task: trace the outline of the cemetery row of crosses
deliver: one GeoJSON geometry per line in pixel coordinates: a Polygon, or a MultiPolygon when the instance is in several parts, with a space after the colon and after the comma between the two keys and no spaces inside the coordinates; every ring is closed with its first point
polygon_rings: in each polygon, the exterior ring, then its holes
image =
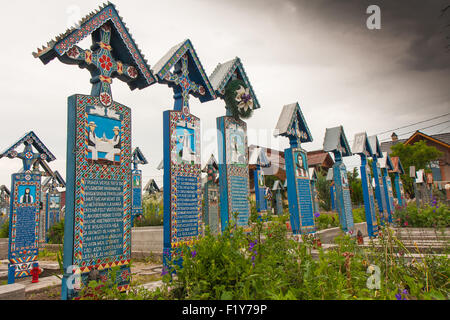
{"type": "MultiPolygon", "coordinates": [[[[284,150],[286,181],[277,180],[270,190],[266,185],[264,171],[272,163],[264,148],[254,148],[249,152],[246,121],[260,105],[239,57],[217,65],[211,75],[207,75],[190,40],[186,40],[174,46],[151,68],[136,44],[113,4],[109,3],[82,19],[77,28],[69,29],[32,55],[47,64],[56,58],[66,64],[73,64],[90,71],[92,87],[90,94],[74,94],[68,98],[66,180],[47,164],[56,158],[32,130],[0,154],[0,158],[22,159],[23,167],[20,172],[12,174],[9,211],[8,284],[30,276],[33,282],[39,281],[39,249],[48,236],[48,230],[64,217],[62,300],[79,297],[79,289],[93,279],[105,279],[113,268],[117,272],[116,285],[121,292],[130,287],[132,235],[134,221],[143,214],[142,173],[138,166],[149,163],[139,147],[132,149],[131,122],[132,108],[113,100],[111,85],[114,78],[126,82],[131,90],[146,88],[157,83],[166,85],[173,90],[174,109],[163,112],[163,160],[159,167],[163,170],[163,265],[167,266],[175,256],[181,267],[183,262],[179,252],[184,245],[192,246],[204,236],[206,225],[214,236],[224,232],[230,224],[235,224],[249,234],[253,233],[251,220],[252,206],[251,193],[254,188],[255,206],[260,221],[268,221],[273,214],[283,215],[282,190],[287,192],[289,228],[296,241],[302,241],[302,235],[311,235],[318,244],[316,219],[319,215],[317,172],[308,166],[307,153],[301,146],[313,140],[300,104],[295,102],[284,106],[274,129],[275,135],[288,138],[290,147],[284,150]],[[216,99],[223,99],[226,114],[216,119],[218,134],[218,160],[211,156],[205,167],[201,167],[200,119],[190,113],[189,102],[192,95],[203,103],[216,99]],[[81,48],[77,44],[91,35],[93,45],[89,48],[81,48]],[[73,271],[81,278],[78,288],[73,283],[73,271]]],[[[369,136],[364,132],[356,134],[351,148],[342,126],[326,129],[323,150],[334,155],[334,165],[328,171],[332,207],[337,213],[342,232],[361,241],[362,235],[354,223],[348,175],[342,158],[358,154],[361,160],[360,166],[367,236],[377,238],[381,226],[392,225],[395,210],[407,205],[400,175],[406,174],[400,161],[382,152],[377,136],[369,136]],[[392,182],[388,174],[393,172],[396,180],[392,182]],[[394,200],[393,183],[397,193],[394,200]]]]}

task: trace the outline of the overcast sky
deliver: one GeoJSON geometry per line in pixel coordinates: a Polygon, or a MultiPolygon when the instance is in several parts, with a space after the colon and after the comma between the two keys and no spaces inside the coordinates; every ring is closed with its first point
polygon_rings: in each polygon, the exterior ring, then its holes
{"type": "MultiPolygon", "coordinates": [[[[322,148],[325,128],[343,125],[348,139],[352,141],[355,133],[366,131],[370,135],[424,120],[450,112],[450,51],[447,47],[450,41],[444,38],[450,34],[443,26],[450,21],[450,9],[445,15],[440,12],[449,1],[398,0],[394,1],[330,0],[266,1],[202,1],[129,1],[115,0],[115,5],[139,47],[152,67],[173,45],[190,38],[208,76],[218,64],[240,56],[261,106],[248,121],[249,143],[272,147],[281,150],[289,146],[286,138],[272,139],[272,134],[283,105],[298,101],[315,141],[301,145],[308,151],[322,148]],[[381,8],[381,30],[368,30],[366,8],[373,3],[381,8]]],[[[65,177],[67,110],[67,97],[75,93],[90,94],[89,72],[72,65],[64,65],[56,59],[45,66],[31,54],[81,18],[98,7],[99,1],[2,1],[0,25],[2,30],[1,71],[2,113],[0,119],[0,150],[7,148],[26,132],[33,130],[58,159],[49,164],[65,177]]],[[[112,86],[114,99],[132,108],[133,147],[139,146],[149,161],[148,165],[142,167],[145,184],[151,177],[161,184],[162,172],[155,169],[162,158],[162,112],[173,107],[173,92],[167,86],[156,84],[142,90],[130,91],[127,85],[116,78],[112,86]]],[[[216,118],[225,114],[224,101],[216,100],[202,104],[193,97],[190,101],[191,112],[202,120],[204,163],[212,152],[217,155],[216,118]]],[[[21,168],[21,160],[0,159],[0,184],[10,185],[10,174],[21,168]]],[[[402,139],[401,134],[448,120],[449,116],[396,131],[402,139]]],[[[429,134],[450,131],[450,121],[422,131],[429,134]]],[[[349,168],[359,163],[358,156],[345,161],[349,168]]],[[[90,46],[90,38],[79,45],[85,48],[90,46]]],[[[390,132],[379,136],[381,141],[390,137],[390,132]]]]}

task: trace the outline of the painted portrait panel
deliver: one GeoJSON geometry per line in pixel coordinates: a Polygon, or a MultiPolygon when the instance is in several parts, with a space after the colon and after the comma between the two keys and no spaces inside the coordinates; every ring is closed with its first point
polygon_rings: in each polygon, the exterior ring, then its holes
{"type": "Polygon", "coordinates": [[[245,139],[245,134],[242,128],[237,126],[233,128],[230,128],[230,164],[246,164],[245,139]]]}
{"type": "Polygon", "coordinates": [[[87,123],[87,158],[89,162],[110,165],[120,165],[122,144],[121,139],[121,133],[122,125],[120,120],[114,118],[110,118],[94,114],[88,114],[87,123]]]}
{"type": "Polygon", "coordinates": [[[195,132],[193,128],[178,125],[175,130],[176,138],[176,152],[177,158],[176,160],[177,164],[187,163],[191,164],[195,163],[196,155],[195,132]]]}
{"type": "Polygon", "coordinates": [[[294,153],[294,157],[295,169],[294,167],[296,177],[308,178],[308,173],[306,169],[306,156],[303,152],[299,151],[295,151],[294,153]]]}
{"type": "Polygon", "coordinates": [[[35,203],[36,199],[36,186],[32,185],[19,185],[18,188],[18,202],[22,204],[31,204],[35,203]]]}

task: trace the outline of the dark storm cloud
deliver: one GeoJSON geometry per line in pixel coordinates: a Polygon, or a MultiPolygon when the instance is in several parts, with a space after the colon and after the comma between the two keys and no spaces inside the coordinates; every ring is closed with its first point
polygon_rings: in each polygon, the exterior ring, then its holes
{"type": "MultiPolygon", "coordinates": [[[[404,63],[406,67],[422,71],[434,69],[450,69],[450,52],[447,48],[448,42],[445,36],[449,35],[447,26],[450,22],[450,12],[443,14],[442,10],[450,3],[449,1],[397,0],[374,1],[358,0],[339,0],[311,1],[297,0],[292,3],[300,8],[306,8],[316,13],[346,26],[364,29],[365,25],[361,20],[367,20],[366,8],[373,3],[381,8],[381,21],[382,27],[379,32],[386,37],[390,37],[409,41],[409,47],[404,56],[396,58],[399,63],[404,63]]],[[[367,31],[368,36],[374,36],[373,32],[367,31]]]]}
{"type": "Polygon", "coordinates": [[[449,46],[450,24],[450,9],[443,13],[443,9],[450,4],[450,1],[438,0],[427,1],[421,0],[319,0],[283,0],[279,1],[259,0],[246,3],[268,12],[276,12],[277,8],[283,5],[291,6],[299,16],[305,14],[313,16],[323,25],[346,34],[352,32],[365,33],[368,41],[372,41],[376,45],[378,41],[408,41],[408,48],[401,56],[391,57],[395,61],[409,69],[421,71],[427,71],[437,69],[450,69],[450,50],[449,46]],[[373,31],[366,28],[366,21],[369,15],[365,11],[369,5],[378,5],[381,10],[381,30],[373,31]]]}

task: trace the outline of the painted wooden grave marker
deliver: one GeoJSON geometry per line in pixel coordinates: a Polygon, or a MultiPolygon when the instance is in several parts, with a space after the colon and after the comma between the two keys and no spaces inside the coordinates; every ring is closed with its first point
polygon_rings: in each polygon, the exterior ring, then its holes
{"type": "Polygon", "coordinates": [[[163,119],[164,181],[164,247],[163,258],[165,266],[177,249],[183,244],[192,245],[201,234],[202,210],[200,133],[200,119],[191,114],[189,108],[189,98],[191,94],[203,103],[217,98],[190,40],[185,40],[170,49],[155,65],[153,69],[159,83],[168,85],[174,92],[174,109],[163,112],[163,119]]]}
{"type": "Polygon", "coordinates": [[[367,136],[366,131],[361,133],[355,134],[353,147],[352,150],[353,154],[359,154],[361,159],[361,164],[360,168],[361,178],[363,193],[365,213],[368,233],[369,237],[376,237],[378,234],[378,225],[375,206],[374,193],[372,185],[372,180],[368,163],[368,158],[373,156],[373,152],[367,136]]]}
{"type": "Polygon", "coordinates": [[[405,174],[405,172],[399,157],[391,157],[391,160],[393,164],[394,169],[392,171],[394,175],[394,182],[396,193],[398,205],[403,208],[407,205],[406,201],[406,197],[402,181],[401,176],[405,174]]]}
{"type": "Polygon", "coordinates": [[[9,217],[10,197],[10,191],[5,185],[1,185],[0,188],[0,228],[1,228],[3,224],[7,221],[9,217]]]}
{"type": "Polygon", "coordinates": [[[131,109],[124,105],[113,100],[111,86],[113,76],[127,83],[131,90],[145,88],[157,82],[149,67],[113,4],[108,3],[83,18],[77,26],[66,31],[33,54],[45,64],[56,58],[66,64],[74,64],[87,69],[91,74],[92,89],[90,95],[75,94],[68,98],[67,178],[67,186],[64,243],[64,271],[61,296],[63,300],[77,297],[77,292],[68,280],[74,270],[81,275],[82,284],[86,284],[90,274],[104,280],[110,277],[109,269],[118,265],[117,282],[118,290],[125,290],[129,287],[131,248],[132,185],[131,168],[131,109]],[[82,49],[76,44],[91,35],[93,44],[90,49],[82,49]]]}
{"type": "Polygon", "coordinates": [[[314,212],[315,214],[319,213],[319,204],[317,186],[316,188],[317,178],[318,180],[317,174],[315,168],[312,167],[308,169],[310,178],[310,183],[312,198],[313,198],[314,212]]]}
{"type": "Polygon", "coordinates": [[[307,234],[315,232],[313,197],[311,191],[307,159],[307,152],[301,148],[301,143],[312,142],[313,139],[298,103],[298,102],[283,106],[276,128],[274,136],[283,136],[289,138],[290,148],[284,149],[286,168],[287,185],[290,219],[293,234],[307,234]]]}
{"type": "Polygon", "coordinates": [[[394,209],[393,194],[392,183],[388,171],[393,169],[393,165],[389,155],[385,152],[383,152],[383,157],[379,161],[382,174],[382,178],[384,183],[385,188],[384,189],[385,193],[384,194],[386,205],[388,216],[388,222],[392,224],[392,216],[394,213],[394,209]]]}
{"type": "Polygon", "coordinates": [[[243,120],[251,117],[253,110],[261,108],[240,58],[237,57],[227,62],[218,64],[210,76],[211,83],[217,96],[226,102],[226,115],[215,119],[218,131],[218,148],[220,204],[221,224],[222,232],[233,218],[233,213],[237,213],[237,225],[243,227],[247,232],[249,228],[250,207],[249,198],[250,190],[249,183],[247,123],[243,120]]]}
{"type": "Polygon", "coordinates": [[[258,148],[253,149],[249,157],[249,164],[255,165],[254,176],[254,185],[256,206],[257,212],[261,215],[266,215],[268,210],[268,201],[267,188],[265,184],[265,176],[263,168],[270,167],[271,163],[268,158],[267,154],[264,148],[256,147],[258,148]]]}
{"type": "Polygon", "coordinates": [[[58,171],[54,171],[52,175],[46,178],[46,179],[42,185],[42,189],[45,196],[45,216],[44,214],[45,227],[44,238],[45,242],[48,242],[48,232],[51,227],[56,223],[60,222],[61,218],[61,194],[58,189],[58,187],[64,188],[66,185],[64,180],[61,176],[58,171]]]}
{"type": "Polygon", "coordinates": [[[31,269],[38,266],[39,236],[39,226],[41,194],[41,174],[36,166],[32,167],[38,158],[48,161],[52,161],[57,159],[31,130],[15,143],[0,154],[0,158],[7,157],[12,159],[17,158],[22,160],[23,166],[21,172],[12,174],[9,221],[8,270],[8,284],[14,283],[16,279],[31,276],[31,269]],[[21,152],[17,152],[16,149],[23,144],[25,149],[21,152]]]}
{"type": "Polygon", "coordinates": [[[333,168],[329,168],[326,179],[328,181],[330,181],[330,193],[331,205],[331,209],[332,211],[336,211],[336,191],[333,176],[333,168]]]}
{"type": "Polygon", "coordinates": [[[221,232],[220,218],[219,203],[219,180],[218,176],[219,168],[218,164],[214,156],[212,154],[202,172],[207,172],[207,180],[204,186],[204,215],[203,219],[206,226],[209,226],[210,232],[215,235],[221,232]]]}
{"type": "Polygon", "coordinates": [[[136,147],[132,154],[132,166],[133,164],[132,173],[132,212],[131,225],[133,226],[134,219],[139,216],[143,215],[142,194],[142,171],[138,167],[139,163],[144,165],[149,163],[138,146],[136,147]]]}
{"type": "Polygon", "coordinates": [[[282,215],[283,213],[283,207],[282,196],[281,192],[283,191],[284,187],[281,181],[280,180],[276,180],[274,183],[272,190],[275,194],[275,214],[278,215],[282,215]]]}
{"type": "Polygon", "coordinates": [[[352,154],[342,126],[331,128],[327,128],[325,135],[323,148],[325,152],[333,152],[335,160],[335,164],[333,166],[333,177],[336,190],[336,205],[342,230],[353,234],[354,230],[354,226],[350,193],[346,167],[343,161],[343,157],[351,156],[352,154]]]}
{"type": "Polygon", "coordinates": [[[381,159],[383,156],[380,144],[377,136],[373,135],[368,137],[372,152],[372,170],[375,181],[375,197],[377,201],[378,209],[380,220],[380,224],[383,225],[388,219],[387,205],[385,195],[385,187],[380,166],[378,159],[381,159]]]}

